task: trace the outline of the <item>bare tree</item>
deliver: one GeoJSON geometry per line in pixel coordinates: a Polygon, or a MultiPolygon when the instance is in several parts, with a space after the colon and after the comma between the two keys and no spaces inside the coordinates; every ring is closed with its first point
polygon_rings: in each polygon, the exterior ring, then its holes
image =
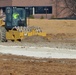
{"type": "Polygon", "coordinates": [[[65,12],[65,11],[67,8],[65,5],[65,4],[64,0],[54,0],[54,2],[56,10],[56,18],[57,18],[61,17],[59,16],[62,15],[63,11],[65,13],[63,14],[68,13],[67,11],[65,12]],[[62,6],[62,4],[63,4],[63,5],[62,6]]]}
{"type": "Polygon", "coordinates": [[[55,12],[56,15],[56,18],[63,17],[69,17],[76,16],[76,0],[53,0],[53,4],[55,5],[56,14],[55,12]]]}
{"type": "Polygon", "coordinates": [[[64,0],[65,2],[66,7],[70,10],[71,14],[71,16],[76,16],[76,0],[64,0]]]}

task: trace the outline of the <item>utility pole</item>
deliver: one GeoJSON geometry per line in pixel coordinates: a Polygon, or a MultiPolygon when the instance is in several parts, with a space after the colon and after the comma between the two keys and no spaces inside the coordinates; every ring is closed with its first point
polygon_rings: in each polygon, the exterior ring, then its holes
{"type": "Polygon", "coordinates": [[[47,18],[47,14],[48,8],[43,9],[45,10],[46,14],[46,20],[47,18]]]}

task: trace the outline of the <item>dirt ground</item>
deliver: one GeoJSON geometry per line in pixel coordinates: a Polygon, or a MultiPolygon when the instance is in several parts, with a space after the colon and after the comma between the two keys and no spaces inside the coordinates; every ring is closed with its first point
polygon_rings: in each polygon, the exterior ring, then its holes
{"type": "Polygon", "coordinates": [[[0,75],[76,75],[76,60],[72,59],[40,59],[27,57],[21,56],[7,55],[0,54],[0,75]]]}

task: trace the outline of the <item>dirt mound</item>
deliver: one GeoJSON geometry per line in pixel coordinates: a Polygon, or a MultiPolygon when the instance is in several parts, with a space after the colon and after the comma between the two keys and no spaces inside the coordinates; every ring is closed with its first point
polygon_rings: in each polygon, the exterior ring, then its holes
{"type": "Polygon", "coordinates": [[[61,33],[57,33],[59,34],[47,34],[47,39],[50,41],[74,41],[75,43],[76,39],[76,34],[71,34],[67,33],[69,34],[61,33]]]}
{"type": "Polygon", "coordinates": [[[29,37],[24,37],[26,38],[22,41],[25,42],[30,42],[34,43],[43,42],[47,42],[49,41],[45,38],[47,37],[37,36],[31,36],[29,37]]]}
{"type": "Polygon", "coordinates": [[[76,34],[67,34],[61,33],[63,34],[58,33],[60,34],[47,34],[47,36],[46,37],[38,36],[33,36],[27,37],[29,36],[25,37],[25,39],[21,41],[25,42],[35,43],[42,42],[46,42],[57,41],[61,41],[65,42],[72,41],[76,42],[76,34]]]}

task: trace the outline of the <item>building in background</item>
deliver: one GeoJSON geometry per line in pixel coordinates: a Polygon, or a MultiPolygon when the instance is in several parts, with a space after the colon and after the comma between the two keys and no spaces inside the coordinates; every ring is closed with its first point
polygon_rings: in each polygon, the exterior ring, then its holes
{"type": "Polygon", "coordinates": [[[0,12],[0,16],[2,13],[1,13],[3,9],[3,15],[5,12],[5,7],[8,6],[18,6],[19,7],[24,6],[27,14],[27,18],[28,17],[31,15],[32,15],[36,18],[43,18],[41,17],[46,18],[60,18],[67,17],[68,16],[68,12],[69,12],[67,8],[65,8],[64,0],[0,0],[0,10],[1,8],[0,12]]]}

